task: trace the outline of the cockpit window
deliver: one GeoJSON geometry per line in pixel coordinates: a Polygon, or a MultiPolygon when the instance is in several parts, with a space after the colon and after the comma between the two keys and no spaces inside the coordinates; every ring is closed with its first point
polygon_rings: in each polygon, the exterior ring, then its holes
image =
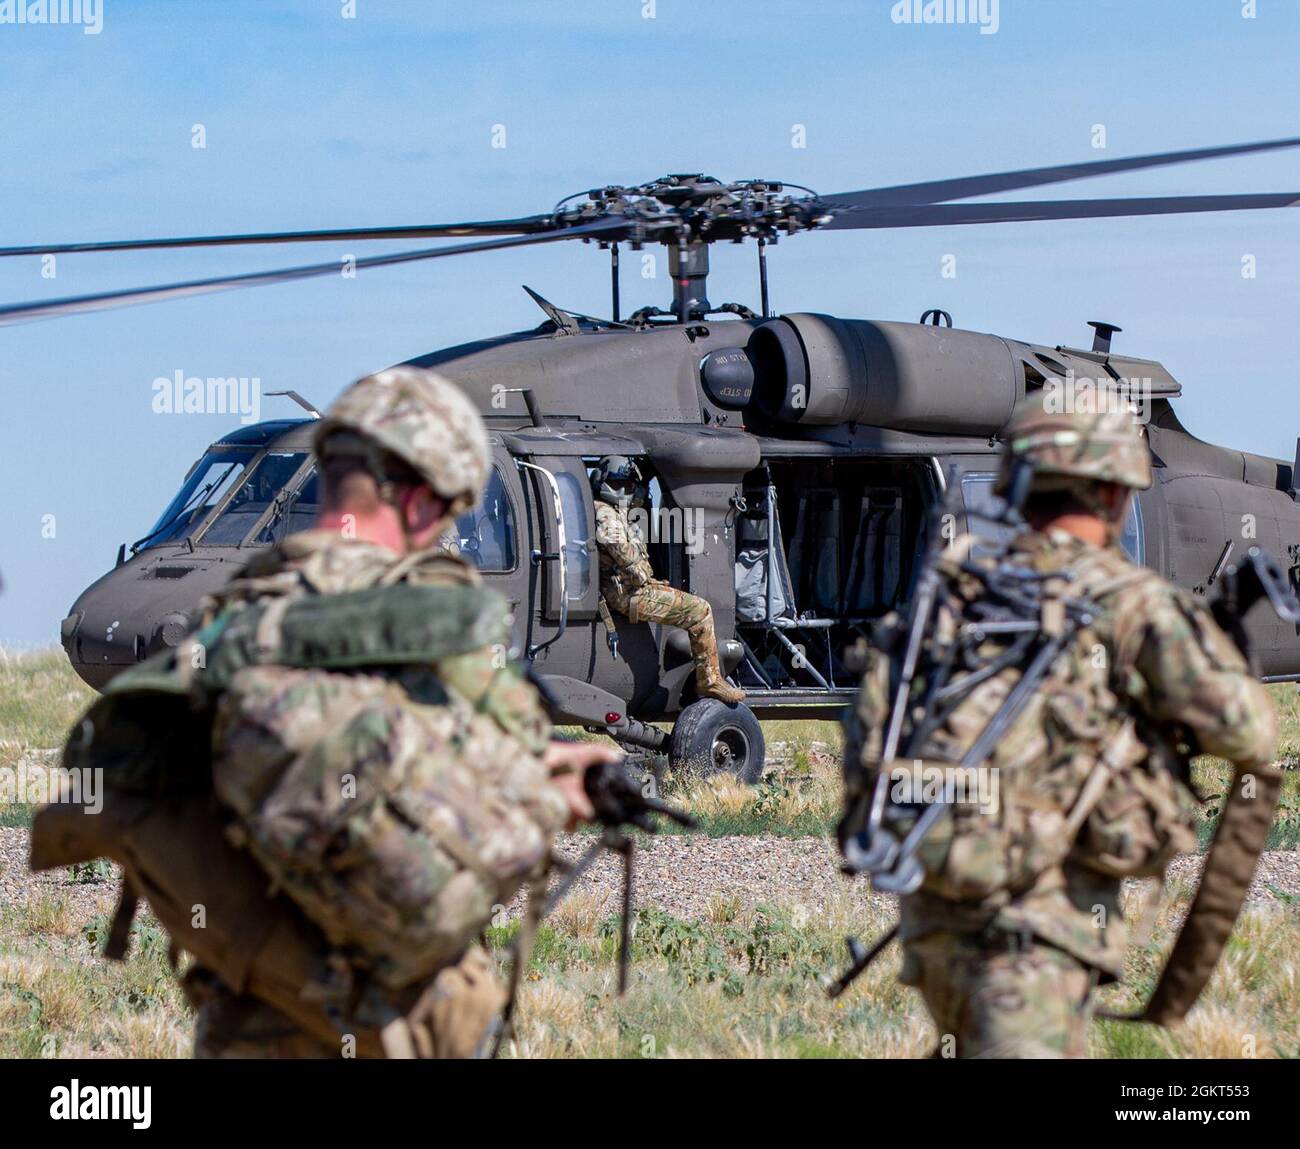
{"type": "Polygon", "coordinates": [[[258,545],[278,544],[286,535],[309,529],[319,514],[319,493],[320,485],[317,471],[314,469],[287,503],[271,516],[258,533],[254,543],[258,545]]]}
{"type": "Polygon", "coordinates": [[[211,510],[239,479],[254,452],[221,450],[206,453],[146,536],[133,545],[132,550],[138,550],[181,541],[193,534],[203,523],[211,510]]]}
{"type": "Polygon", "coordinates": [[[483,501],[479,506],[457,518],[455,528],[445,538],[446,548],[473,563],[484,572],[505,572],[515,568],[515,529],[511,505],[500,472],[494,467],[491,472],[483,501]]]}
{"type": "Polygon", "coordinates": [[[202,542],[206,545],[240,545],[264,514],[278,498],[282,505],[287,505],[285,489],[307,459],[307,452],[273,451],[266,453],[243,481],[230,500],[211,524],[203,531],[202,542]]]}
{"type": "Polygon", "coordinates": [[[564,517],[566,540],[563,560],[566,568],[566,596],[571,603],[582,601],[591,584],[594,551],[589,546],[586,505],[590,498],[590,490],[586,480],[580,480],[570,471],[559,471],[556,475],[564,517]]]}

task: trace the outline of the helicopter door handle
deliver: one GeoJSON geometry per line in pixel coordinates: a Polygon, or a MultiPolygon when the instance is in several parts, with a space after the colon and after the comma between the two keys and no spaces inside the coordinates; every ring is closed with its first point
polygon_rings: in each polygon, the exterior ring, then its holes
{"type": "Polygon", "coordinates": [[[556,561],[558,574],[559,622],[556,634],[546,642],[528,647],[527,657],[530,661],[540,652],[556,642],[566,632],[568,617],[567,573],[565,558],[567,548],[563,506],[558,482],[554,474],[545,467],[516,458],[514,462],[519,470],[529,469],[539,473],[550,488],[556,524],[556,552],[533,551],[531,557],[535,566],[545,561],[556,561]]]}

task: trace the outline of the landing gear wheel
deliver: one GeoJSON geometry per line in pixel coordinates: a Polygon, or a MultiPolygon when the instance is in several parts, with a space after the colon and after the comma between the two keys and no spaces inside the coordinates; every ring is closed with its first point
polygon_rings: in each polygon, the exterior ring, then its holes
{"type": "Polygon", "coordinates": [[[673,771],[704,777],[725,772],[733,773],[745,784],[755,784],[761,775],[765,759],[765,744],[761,726],[751,710],[743,704],[727,704],[712,698],[705,698],[688,705],[679,715],[672,732],[668,760],[673,771]]]}

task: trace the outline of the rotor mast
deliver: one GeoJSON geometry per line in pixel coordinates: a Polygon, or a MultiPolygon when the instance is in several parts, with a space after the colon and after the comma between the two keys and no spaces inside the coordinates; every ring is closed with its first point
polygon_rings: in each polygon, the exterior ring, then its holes
{"type": "Polygon", "coordinates": [[[695,241],[669,246],[669,268],[673,284],[672,311],[681,323],[705,318],[713,309],[707,297],[707,279],[709,272],[709,247],[707,242],[695,241]]]}

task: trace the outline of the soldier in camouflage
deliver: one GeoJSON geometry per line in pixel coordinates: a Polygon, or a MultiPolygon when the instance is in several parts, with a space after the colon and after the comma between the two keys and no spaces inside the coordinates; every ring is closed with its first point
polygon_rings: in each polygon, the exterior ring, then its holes
{"type": "MultiPolygon", "coordinates": [[[[301,595],[327,596],[401,582],[430,586],[478,583],[477,571],[438,545],[456,516],[478,503],[490,470],[485,426],[466,396],[430,371],[400,366],[360,380],[345,391],[315,427],[314,445],[323,485],[323,508],[313,529],[291,536],[267,554],[257,557],[209,606],[209,614],[301,595]]],[[[493,651],[485,649],[438,664],[438,675],[457,697],[470,700],[499,720],[504,732],[498,750],[515,758],[535,754],[550,774],[551,783],[515,796],[527,809],[517,823],[531,836],[593,816],[581,779],[588,766],[617,757],[609,748],[550,741],[550,726],[537,691],[524,677],[502,675],[493,651]]],[[[197,1012],[196,1057],[338,1057],[341,1050],[302,1031],[289,1018],[256,997],[234,993],[209,971],[195,967],[184,983],[197,1012]]],[[[435,1056],[468,1056],[479,1051],[504,997],[488,956],[473,945],[458,960],[438,971],[419,1043],[435,1056]]],[[[293,692],[285,691],[282,706],[295,704],[293,692]]]]}
{"type": "Polygon", "coordinates": [[[629,507],[646,505],[645,483],[634,461],[622,456],[609,456],[601,459],[593,478],[603,614],[613,611],[635,622],[659,623],[683,628],[689,636],[697,693],[731,704],[743,700],[745,693],[727,681],[720,668],[711,604],[706,600],[681,590],[654,576],[645,542],[629,519],[629,507]]]}
{"type": "MultiPolygon", "coordinates": [[[[1100,613],[1063,655],[987,761],[1001,789],[995,814],[958,803],[920,852],[927,876],[919,891],[901,899],[902,982],[919,988],[938,1031],[940,1057],[1084,1057],[1094,987],[1119,979],[1127,940],[1119,901],[1123,877],[1160,877],[1174,854],[1195,848],[1194,798],[1186,781],[1189,755],[1202,752],[1230,759],[1241,776],[1272,773],[1277,722],[1269,696],[1199,599],[1132,563],[1116,543],[1135,491],[1151,486],[1152,470],[1144,436],[1131,411],[1117,407],[1090,414],[1050,411],[1041,396],[1024,400],[1004,432],[1003,491],[1018,458],[1035,466],[1024,513],[1029,528],[1012,541],[1006,560],[1100,604],[1100,613]]],[[[865,791],[879,765],[888,710],[891,656],[872,651],[856,708],[847,721],[845,772],[850,809],[865,791]]],[[[950,712],[926,744],[926,758],[957,763],[1020,676],[1014,667],[980,684],[950,712]]],[[[938,563],[942,578],[960,601],[977,599],[983,584],[963,574],[963,561],[980,561],[967,538],[954,540],[938,563]]],[[[934,633],[953,621],[940,616],[934,633]]]]}

